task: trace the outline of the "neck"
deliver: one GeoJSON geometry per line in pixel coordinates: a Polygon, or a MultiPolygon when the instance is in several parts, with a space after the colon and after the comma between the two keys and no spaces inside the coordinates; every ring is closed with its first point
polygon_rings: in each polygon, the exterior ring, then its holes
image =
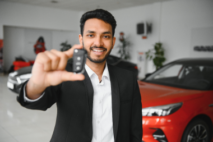
{"type": "Polygon", "coordinates": [[[99,81],[101,81],[103,72],[105,67],[106,61],[105,61],[101,63],[97,63],[91,62],[88,58],[86,61],[87,66],[93,71],[97,74],[95,75],[98,75],[99,81]]]}

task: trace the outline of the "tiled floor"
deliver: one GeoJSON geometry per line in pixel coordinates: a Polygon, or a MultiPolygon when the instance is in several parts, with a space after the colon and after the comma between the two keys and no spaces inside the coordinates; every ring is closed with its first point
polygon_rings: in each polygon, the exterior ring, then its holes
{"type": "Polygon", "coordinates": [[[56,106],[54,105],[49,109],[46,111],[31,110],[24,108],[21,106],[19,104],[16,100],[16,94],[7,89],[7,76],[0,76],[0,142],[49,142],[53,131],[56,115],[56,106]]]}

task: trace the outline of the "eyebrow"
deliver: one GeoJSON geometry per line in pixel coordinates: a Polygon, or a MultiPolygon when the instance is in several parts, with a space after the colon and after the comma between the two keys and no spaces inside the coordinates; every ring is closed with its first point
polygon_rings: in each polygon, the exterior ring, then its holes
{"type": "Polygon", "coordinates": [[[111,34],[111,32],[109,31],[105,31],[107,32],[103,32],[103,34],[111,34]]]}
{"type": "Polygon", "coordinates": [[[89,31],[88,29],[87,33],[96,33],[93,31],[89,31]]]}
{"type": "MultiPolygon", "coordinates": [[[[111,34],[111,32],[109,31],[105,31],[107,32],[103,32],[102,34],[111,34]]],[[[92,31],[88,30],[87,33],[94,33],[96,32],[92,31]]]]}

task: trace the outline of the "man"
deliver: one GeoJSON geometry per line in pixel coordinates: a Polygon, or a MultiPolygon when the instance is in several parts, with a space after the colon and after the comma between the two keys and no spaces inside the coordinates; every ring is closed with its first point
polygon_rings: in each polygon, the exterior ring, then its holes
{"type": "Polygon", "coordinates": [[[142,129],[141,100],[137,80],[133,72],[111,66],[106,63],[106,59],[113,47],[116,39],[114,35],[116,24],[114,17],[108,12],[98,8],[97,10],[86,12],[82,17],[80,21],[81,33],[79,36],[80,45],[74,45],[69,51],[61,52],[54,50],[46,51],[37,55],[32,71],[32,76],[29,81],[24,84],[20,94],[17,98],[21,105],[27,108],[34,109],[45,110],[52,106],[55,102],[57,105],[57,116],[55,128],[50,142],[141,142],[142,136],[142,129]],[[83,48],[87,51],[88,57],[86,61],[85,70],[84,74],[76,74],[72,73],[72,66],[67,63],[67,59],[72,57],[74,49],[79,49],[83,48]]]}

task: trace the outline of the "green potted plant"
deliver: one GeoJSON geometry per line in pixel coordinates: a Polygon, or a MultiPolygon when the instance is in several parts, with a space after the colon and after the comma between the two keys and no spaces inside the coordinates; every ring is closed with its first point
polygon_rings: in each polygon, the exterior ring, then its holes
{"type": "Polygon", "coordinates": [[[66,41],[64,43],[63,41],[60,45],[62,46],[61,51],[66,51],[70,49],[71,48],[71,44],[67,44],[69,43],[66,41]]]}
{"type": "Polygon", "coordinates": [[[153,60],[153,62],[156,68],[156,70],[163,66],[163,62],[165,62],[166,58],[164,56],[164,50],[161,42],[158,42],[154,45],[154,49],[149,50],[145,53],[146,55],[146,59],[151,60],[153,60]]]}
{"type": "Polygon", "coordinates": [[[124,38],[124,34],[125,33],[121,32],[120,33],[119,42],[120,40],[121,44],[117,46],[119,47],[118,54],[120,54],[120,58],[127,60],[130,59],[130,56],[128,48],[129,48],[130,44],[131,43],[124,38]]]}

